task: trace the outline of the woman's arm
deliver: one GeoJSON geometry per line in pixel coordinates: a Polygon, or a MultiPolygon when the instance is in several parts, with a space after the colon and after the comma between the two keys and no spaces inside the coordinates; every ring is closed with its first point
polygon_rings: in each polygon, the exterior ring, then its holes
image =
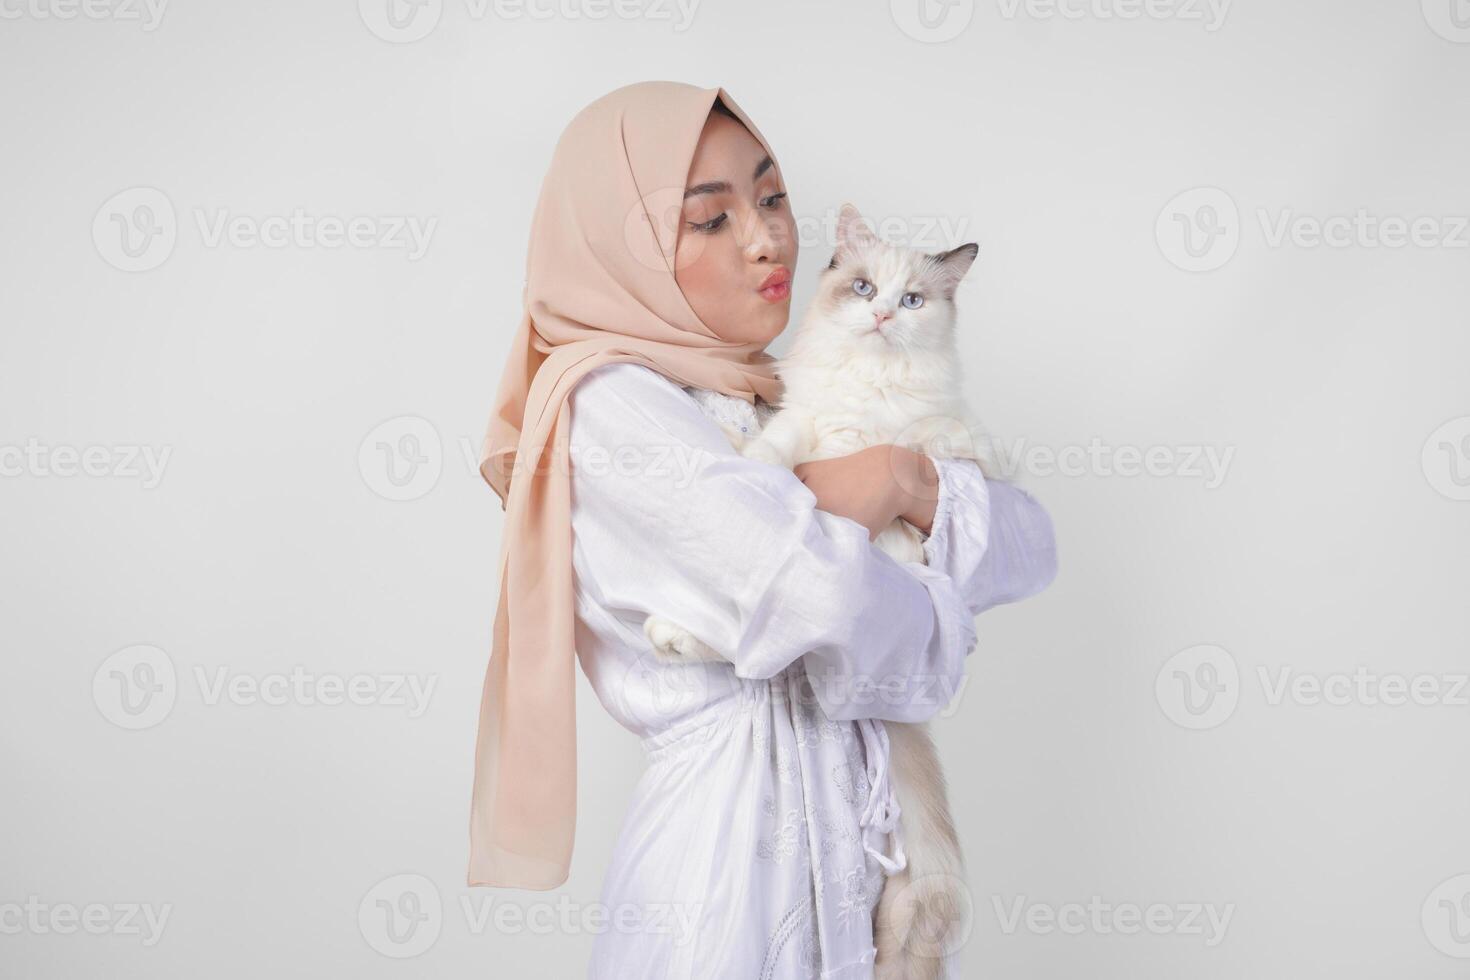
{"type": "Polygon", "coordinates": [[[929,535],[924,545],[928,565],[944,572],[954,583],[974,616],[994,606],[1027,598],[1044,590],[1057,576],[1057,557],[1053,525],[1045,509],[1024,490],[1000,480],[987,480],[973,459],[935,459],[939,480],[938,499],[929,535]]]}
{"type": "Polygon", "coordinates": [[[925,534],[929,533],[937,502],[937,473],[931,459],[902,446],[883,444],[869,447],[847,455],[799,463],[792,470],[812,492],[821,510],[851,519],[867,527],[871,540],[898,518],[903,518],[925,534]]]}
{"type": "MultiPolygon", "coordinates": [[[[1056,555],[1052,524],[1045,510],[1024,491],[998,480],[986,480],[975,460],[929,458],[898,446],[874,447],[880,456],[879,470],[855,479],[859,486],[877,486],[893,475],[898,489],[894,511],[927,534],[924,547],[927,568],[940,571],[954,584],[972,617],[996,605],[1025,598],[1043,590],[1056,576],[1056,555]]],[[[836,701],[859,705],[894,696],[913,703],[925,701],[944,706],[956,695],[951,676],[890,673],[888,679],[851,671],[843,659],[818,653],[806,656],[807,669],[830,716],[851,717],[836,701]]],[[[822,508],[847,513],[861,522],[864,504],[852,500],[853,475],[843,474],[829,481],[819,469],[840,461],[831,460],[797,466],[822,508]]]]}
{"type": "Polygon", "coordinates": [[[817,510],[815,496],[792,472],[739,456],[715,424],[672,382],[642,365],[619,363],[594,369],[570,395],[574,558],[579,577],[590,578],[602,603],[638,629],[652,612],[670,618],[723,654],[742,678],[770,678],[804,655],[818,697],[830,717],[919,721],[933,716],[943,705],[932,692],[956,689],[975,637],[973,616],[946,573],[914,563],[900,564],[874,547],[861,524],[817,510]],[[892,693],[913,677],[921,697],[892,693]],[[822,679],[831,672],[845,679],[837,690],[822,679]],[[886,686],[884,695],[873,700],[860,692],[886,686]]]}
{"type": "Polygon", "coordinates": [[[987,480],[974,459],[932,458],[900,446],[875,446],[849,456],[799,464],[794,471],[815,494],[819,509],[848,517],[868,527],[872,537],[896,517],[901,517],[925,534],[926,565],[944,571],[954,582],[974,615],[999,604],[1016,601],[1043,591],[1055,577],[1057,565],[1053,526],[1044,508],[1023,490],[999,480],[987,480]]]}

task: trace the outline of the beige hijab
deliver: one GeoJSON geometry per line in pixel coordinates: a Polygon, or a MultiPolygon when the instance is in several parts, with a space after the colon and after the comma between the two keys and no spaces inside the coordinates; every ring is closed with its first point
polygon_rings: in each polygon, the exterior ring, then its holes
{"type": "Polygon", "coordinates": [[[774,402],[781,393],[772,358],[758,344],[721,341],[694,313],[676,283],[673,263],[683,194],[696,143],[718,96],[770,152],[765,140],[722,88],[705,89],[673,82],[647,82],[619,89],[589,105],[572,120],[557,144],[533,218],[522,319],[508,357],[481,454],[481,473],[501,497],[506,516],[501,555],[499,604],[480,711],[470,829],[469,884],[539,889],[557,888],[568,876],[575,827],[576,769],[573,576],[571,550],[567,396],[581,377],[600,365],[621,361],[640,362],[679,383],[774,402]]]}

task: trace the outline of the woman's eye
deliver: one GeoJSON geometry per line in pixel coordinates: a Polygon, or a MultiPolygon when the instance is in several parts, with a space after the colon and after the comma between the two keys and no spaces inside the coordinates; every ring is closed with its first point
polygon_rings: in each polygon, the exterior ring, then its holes
{"type": "Polygon", "coordinates": [[[861,297],[868,297],[873,293],[874,289],[873,285],[865,279],[854,279],[852,286],[854,292],[861,297]]]}
{"type": "Polygon", "coordinates": [[[769,209],[774,209],[780,206],[781,202],[787,198],[787,192],[780,192],[762,199],[761,205],[769,209]]]}
{"type": "Polygon", "coordinates": [[[727,216],[724,212],[714,218],[704,222],[689,222],[690,227],[695,231],[709,233],[716,231],[725,223],[727,216]]]}
{"type": "Polygon", "coordinates": [[[905,308],[913,310],[922,307],[925,298],[919,294],[911,292],[903,295],[901,302],[905,308]]]}

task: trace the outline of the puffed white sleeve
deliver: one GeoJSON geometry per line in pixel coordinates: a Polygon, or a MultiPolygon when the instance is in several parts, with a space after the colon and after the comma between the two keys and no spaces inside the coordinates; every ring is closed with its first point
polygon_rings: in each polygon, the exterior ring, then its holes
{"type": "Polygon", "coordinates": [[[974,619],[948,576],[917,563],[900,563],[872,545],[864,526],[817,509],[814,495],[791,471],[742,457],[688,394],[662,375],[637,363],[620,362],[591,370],[571,392],[570,439],[574,553],[578,574],[592,575],[603,607],[641,629],[643,619],[654,612],[677,623],[723,654],[742,678],[770,678],[801,658],[822,704],[832,719],[926,720],[943,707],[931,698],[853,697],[873,679],[915,675],[958,686],[965,658],[975,643],[974,619]]]}
{"type": "Polygon", "coordinates": [[[1017,601],[1041,592],[1054,580],[1058,566],[1053,524],[1045,509],[1028,492],[1001,480],[987,480],[974,460],[935,458],[939,484],[935,515],[924,548],[928,566],[944,572],[954,583],[973,616],[994,606],[1017,601]]]}

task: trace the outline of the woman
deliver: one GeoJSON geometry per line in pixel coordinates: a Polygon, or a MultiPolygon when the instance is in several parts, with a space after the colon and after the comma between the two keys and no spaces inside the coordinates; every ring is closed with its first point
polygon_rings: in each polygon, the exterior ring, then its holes
{"type": "Polygon", "coordinates": [[[797,243],[780,167],[755,127],[723,90],[659,82],[621,88],[581,111],[560,139],[534,217],[523,318],[503,378],[481,465],[507,510],[500,604],[481,713],[471,831],[470,884],[550,889],[566,880],[575,818],[574,652],[605,709],[644,741],[649,757],[603,886],[609,926],[596,941],[592,978],[857,978],[874,974],[871,908],[902,847],[896,836],[881,720],[917,722],[935,715],[958,687],[980,610],[1041,591],[1055,574],[1051,526],[1043,510],[1019,489],[985,481],[972,461],[931,460],[893,446],[803,465],[795,473],[739,457],[720,426],[757,427],[779,400],[780,384],[764,348],[787,324],[797,243]],[[641,626],[656,611],[725,653],[730,663],[667,665],[652,656],[641,626]],[[898,515],[927,532],[925,565],[896,563],[869,540],[898,515]]]}

